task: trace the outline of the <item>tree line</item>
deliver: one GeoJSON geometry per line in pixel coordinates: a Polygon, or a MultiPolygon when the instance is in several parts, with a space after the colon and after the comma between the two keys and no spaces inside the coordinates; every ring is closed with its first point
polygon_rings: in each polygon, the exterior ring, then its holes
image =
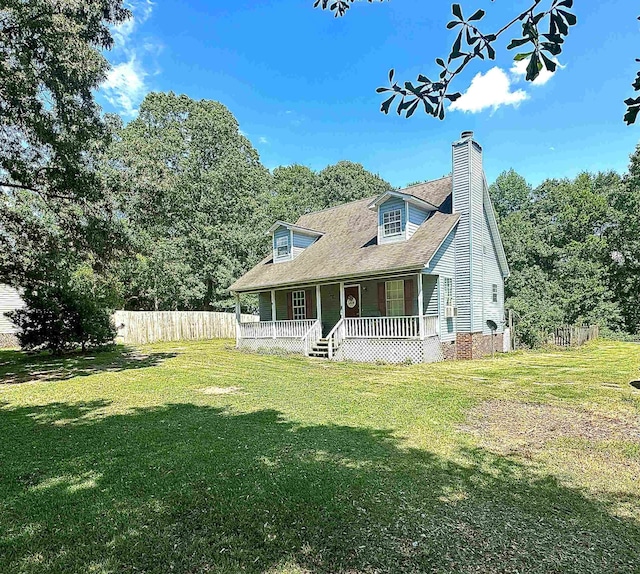
{"type": "MultiPolygon", "coordinates": [[[[151,93],[143,100],[137,117],[125,126],[119,117],[103,114],[94,97],[110,67],[103,53],[113,45],[112,30],[132,16],[120,0],[89,0],[79,3],[34,0],[8,3],[0,11],[0,78],[0,282],[23,288],[27,308],[14,314],[24,349],[48,348],[57,352],[71,348],[101,345],[115,334],[109,319],[110,309],[229,309],[228,285],[269,251],[265,231],[276,218],[293,222],[303,213],[377,194],[391,188],[389,183],[355,163],[343,161],[317,172],[299,164],[268,171],[224,104],[168,93],[151,93]]],[[[508,306],[516,311],[523,340],[535,346],[540,332],[564,322],[595,322],[615,333],[639,333],[638,291],[640,287],[640,170],[637,150],[627,174],[583,174],[574,180],[549,180],[534,189],[513,172],[502,174],[492,189],[513,274],[507,284],[508,306]]]]}
{"type": "Polygon", "coordinates": [[[594,173],[583,172],[573,179],[547,179],[534,188],[523,177],[512,170],[503,172],[489,188],[498,217],[500,229],[512,275],[505,284],[506,308],[514,310],[518,336],[526,345],[535,346],[545,341],[545,334],[564,324],[598,324],[605,333],[616,336],[640,334],[640,145],[631,156],[628,172],[622,176],[614,172],[594,173]]]}

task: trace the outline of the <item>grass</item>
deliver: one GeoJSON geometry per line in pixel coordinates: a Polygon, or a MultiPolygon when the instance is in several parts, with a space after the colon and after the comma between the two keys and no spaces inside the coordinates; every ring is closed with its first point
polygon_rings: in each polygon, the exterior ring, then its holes
{"type": "Polygon", "coordinates": [[[233,572],[301,573],[306,572],[518,572],[607,573],[640,571],[640,390],[629,384],[640,379],[640,344],[600,342],[572,351],[517,353],[492,360],[408,366],[372,366],[250,354],[234,350],[228,341],[165,344],[56,360],[0,350],[0,518],[0,573],[233,572]]]}

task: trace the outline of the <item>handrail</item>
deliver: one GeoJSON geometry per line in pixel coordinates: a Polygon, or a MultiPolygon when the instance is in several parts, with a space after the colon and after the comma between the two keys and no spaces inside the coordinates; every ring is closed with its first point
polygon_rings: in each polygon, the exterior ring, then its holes
{"type": "MultiPolygon", "coordinates": [[[[327,336],[328,346],[328,351],[329,359],[333,359],[333,340],[336,335],[337,331],[342,327],[344,322],[344,318],[341,318],[332,329],[327,336]]],[[[336,339],[336,343],[338,343],[337,338],[336,339]]]]}
{"type": "Polygon", "coordinates": [[[314,343],[310,343],[309,339],[309,335],[313,332],[317,335],[316,340],[312,342],[317,342],[321,335],[321,322],[318,318],[307,331],[301,339],[304,349],[305,355],[309,356],[311,349],[311,345],[314,343]],[[317,336],[319,331],[320,336],[317,336]]]}

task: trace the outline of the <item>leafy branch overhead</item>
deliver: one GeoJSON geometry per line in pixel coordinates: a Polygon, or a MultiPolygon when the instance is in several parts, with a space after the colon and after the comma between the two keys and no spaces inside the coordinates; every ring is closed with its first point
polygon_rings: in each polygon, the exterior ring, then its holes
{"type": "MultiPolygon", "coordinates": [[[[415,81],[394,82],[394,69],[389,72],[389,86],[377,88],[377,92],[391,94],[381,105],[381,111],[386,114],[395,104],[397,113],[410,118],[421,105],[425,113],[441,119],[445,118],[445,101],[454,101],[460,97],[460,93],[451,90],[452,81],[474,60],[494,60],[496,56],[495,42],[506,32],[519,23],[521,27],[521,34],[511,40],[507,47],[508,51],[518,49],[514,61],[527,60],[526,81],[534,81],[543,69],[554,72],[557,66],[556,57],[561,53],[565,39],[571,27],[578,22],[572,10],[574,0],[551,0],[546,9],[542,7],[543,0],[532,0],[531,5],[497,30],[489,33],[483,32],[479,26],[486,13],[481,8],[465,18],[460,4],[452,4],[453,19],[446,25],[448,29],[458,31],[447,57],[434,60],[440,69],[436,78],[420,74],[415,81]]],[[[336,17],[343,16],[355,0],[315,0],[314,6],[332,10],[336,17]]],[[[624,119],[629,124],[634,123],[640,109],[640,97],[626,99],[628,109],[624,119]]],[[[635,91],[640,91],[640,72],[633,85],[635,91]]]]}

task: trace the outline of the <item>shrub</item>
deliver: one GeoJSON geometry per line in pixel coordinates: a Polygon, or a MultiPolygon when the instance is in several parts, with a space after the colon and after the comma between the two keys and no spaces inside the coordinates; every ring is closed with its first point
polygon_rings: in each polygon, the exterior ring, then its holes
{"type": "Polygon", "coordinates": [[[58,354],[78,348],[100,347],[113,342],[116,332],[111,317],[111,307],[115,301],[114,289],[86,263],[69,273],[57,274],[56,278],[39,281],[34,285],[26,286],[23,298],[25,302],[24,308],[8,313],[9,317],[19,329],[17,336],[22,350],[47,350],[58,354]]]}

